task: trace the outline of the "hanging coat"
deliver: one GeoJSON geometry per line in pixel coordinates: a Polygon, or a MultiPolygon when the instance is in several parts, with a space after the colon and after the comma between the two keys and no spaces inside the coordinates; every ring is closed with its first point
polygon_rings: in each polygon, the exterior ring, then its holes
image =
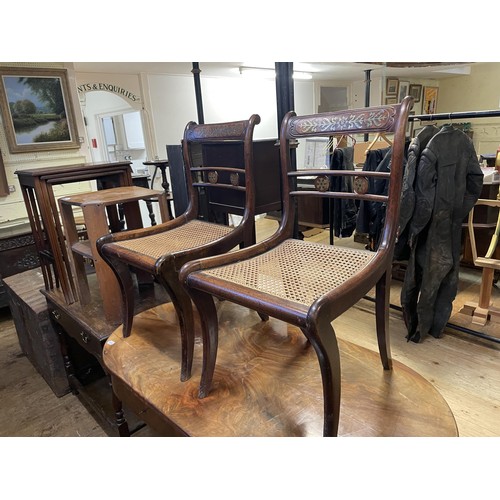
{"type": "MultiPolygon", "coordinates": [[[[355,230],[358,210],[354,200],[350,199],[332,199],[333,207],[333,219],[334,235],[337,237],[350,237],[355,230]]],[[[353,160],[354,156],[354,147],[336,148],[331,156],[330,169],[335,170],[354,170],[353,160]]],[[[352,177],[347,176],[341,177],[336,176],[331,178],[332,191],[352,192],[352,177]]]]}
{"type": "Polygon", "coordinates": [[[483,175],[472,142],[463,132],[449,125],[443,127],[440,132],[433,136],[422,153],[418,164],[415,194],[415,208],[409,227],[409,243],[411,252],[401,294],[401,303],[408,332],[408,340],[419,342],[427,333],[439,338],[452,312],[452,304],[457,292],[461,241],[461,227],[463,221],[479,197],[482,189],[483,175]]]}
{"type": "MultiPolygon", "coordinates": [[[[361,234],[369,234],[370,229],[371,211],[369,201],[361,200],[359,204],[359,208],[356,225],[356,233],[361,234]]],[[[386,155],[391,149],[390,147],[380,149],[367,151],[363,169],[363,171],[375,171],[386,155]]],[[[368,177],[369,186],[368,193],[374,193],[374,177],[368,177]]]]}
{"type": "Polygon", "coordinates": [[[408,260],[410,253],[410,249],[408,245],[409,222],[412,218],[415,207],[415,189],[417,168],[421,153],[425,148],[430,140],[440,129],[433,125],[427,125],[413,138],[408,148],[407,161],[404,173],[400,209],[398,236],[395,247],[394,254],[394,260],[408,260]]]}

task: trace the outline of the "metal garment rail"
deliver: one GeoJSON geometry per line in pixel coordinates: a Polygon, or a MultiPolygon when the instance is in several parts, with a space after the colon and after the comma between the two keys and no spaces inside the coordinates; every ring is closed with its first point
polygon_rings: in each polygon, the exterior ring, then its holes
{"type": "Polygon", "coordinates": [[[422,121],[445,120],[449,120],[469,118],[474,118],[495,117],[500,116],[500,109],[496,110],[470,111],[459,112],[441,113],[430,114],[412,115],[411,114],[408,118],[409,121],[421,120],[422,121]]]}

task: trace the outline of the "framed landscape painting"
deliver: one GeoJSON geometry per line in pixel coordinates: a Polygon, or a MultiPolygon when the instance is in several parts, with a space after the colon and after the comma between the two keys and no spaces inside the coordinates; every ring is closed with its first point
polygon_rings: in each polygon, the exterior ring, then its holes
{"type": "Polygon", "coordinates": [[[77,134],[73,108],[71,103],[66,69],[13,68],[3,67],[0,70],[0,106],[10,152],[14,153],[57,150],[62,149],[76,149],[80,147],[77,134]]]}

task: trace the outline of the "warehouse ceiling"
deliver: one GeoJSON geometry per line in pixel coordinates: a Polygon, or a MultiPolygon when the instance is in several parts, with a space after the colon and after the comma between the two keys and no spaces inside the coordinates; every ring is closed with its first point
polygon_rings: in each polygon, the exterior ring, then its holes
{"type": "MultiPolygon", "coordinates": [[[[371,70],[371,77],[382,76],[404,78],[438,79],[469,74],[471,66],[476,63],[431,62],[427,63],[414,62],[293,62],[294,70],[311,73],[314,80],[331,80],[348,81],[364,79],[366,70],[371,70]]],[[[75,71],[89,73],[104,73],[133,74],[144,73],[182,75],[191,74],[192,62],[73,62],[75,71]]],[[[202,76],[221,77],[240,76],[240,67],[261,68],[274,68],[274,62],[250,61],[243,61],[239,62],[198,62],[202,76]]]]}

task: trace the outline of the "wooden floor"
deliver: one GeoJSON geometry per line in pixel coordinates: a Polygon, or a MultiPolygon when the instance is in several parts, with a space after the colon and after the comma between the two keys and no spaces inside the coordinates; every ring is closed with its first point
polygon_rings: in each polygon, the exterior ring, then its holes
{"type": "MultiPolygon", "coordinates": [[[[395,360],[415,371],[431,383],[444,399],[454,415],[460,436],[500,436],[500,345],[453,329],[447,329],[442,339],[427,337],[422,343],[416,344],[405,340],[406,331],[400,312],[391,308],[390,319],[392,354],[395,360]]],[[[14,326],[8,310],[2,309],[0,315],[0,436],[103,436],[107,435],[74,395],[69,394],[58,399],[20,350],[14,326]]],[[[334,327],[339,338],[350,343],[377,351],[374,329],[373,303],[364,298],[360,303],[334,322],[334,327]]],[[[460,292],[455,302],[453,320],[459,312],[462,303],[472,300],[479,290],[480,274],[466,269],[461,273],[460,292]]],[[[274,230],[276,222],[260,218],[257,227],[257,234],[259,241],[274,230]]],[[[481,330],[500,339],[500,327],[490,324],[481,330]]],[[[397,306],[400,282],[395,281],[390,301],[397,306]]],[[[312,239],[327,241],[327,234],[314,231],[305,234],[312,239]]],[[[470,326],[470,318],[461,314],[457,321],[470,326]]],[[[492,296],[494,302],[500,304],[500,293],[494,288],[492,296]]],[[[351,244],[348,239],[335,244],[351,244]]]]}

